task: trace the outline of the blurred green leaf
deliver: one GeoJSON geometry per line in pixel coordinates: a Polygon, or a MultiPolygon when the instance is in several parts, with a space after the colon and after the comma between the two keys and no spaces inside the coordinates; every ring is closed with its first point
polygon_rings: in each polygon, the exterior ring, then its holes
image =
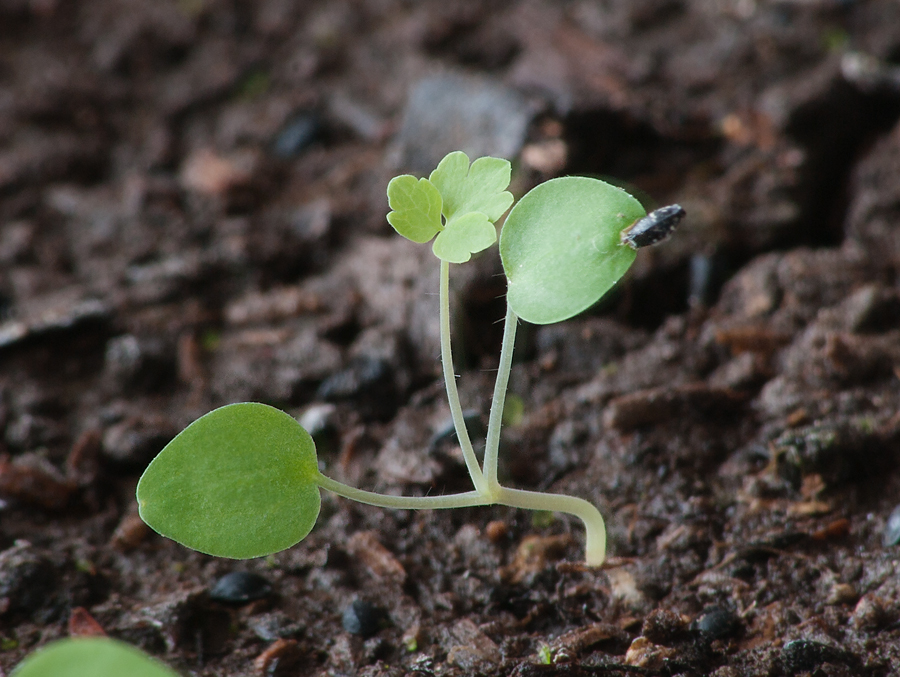
{"type": "Polygon", "coordinates": [[[28,656],[12,673],[12,677],[178,677],[176,673],[164,665],[134,647],[119,641],[104,637],[85,637],[65,639],[51,643],[28,656]]]}

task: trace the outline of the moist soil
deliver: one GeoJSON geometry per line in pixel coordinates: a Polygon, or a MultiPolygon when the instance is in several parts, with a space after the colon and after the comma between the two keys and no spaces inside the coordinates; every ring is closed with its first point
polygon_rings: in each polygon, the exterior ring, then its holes
{"type": "MultiPolygon", "coordinates": [[[[140,647],[185,675],[898,675],[900,667],[900,474],[900,5],[890,0],[403,1],[175,0],[0,0],[0,674],[8,674],[28,653],[57,638],[100,631],[140,647]],[[239,562],[196,554],[147,530],[136,516],[134,485],[149,460],[189,421],[225,403],[255,399],[283,408],[312,429],[325,472],[360,487],[417,495],[470,489],[449,421],[437,356],[437,264],[429,249],[397,238],[385,220],[387,181],[405,170],[422,174],[454,147],[511,157],[516,195],[555,175],[612,176],[652,207],[678,202],[689,215],[672,241],[640,252],[633,270],[597,308],[561,325],[521,327],[500,471],[513,486],[572,494],[594,501],[609,522],[610,559],[602,569],[583,567],[583,532],[577,520],[498,507],[418,512],[372,509],[324,494],[318,525],[302,544],[264,559],[239,562]],[[488,114],[503,110],[497,127],[465,124],[467,106],[486,101],[488,114]]],[[[499,350],[504,287],[496,249],[453,271],[453,324],[461,394],[474,437],[482,436],[499,350]]]]}

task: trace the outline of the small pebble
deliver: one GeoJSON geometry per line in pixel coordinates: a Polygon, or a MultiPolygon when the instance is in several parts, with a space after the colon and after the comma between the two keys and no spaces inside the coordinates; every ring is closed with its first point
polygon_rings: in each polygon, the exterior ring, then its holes
{"type": "Polygon", "coordinates": [[[318,134],[320,127],[318,116],[312,112],[304,112],[293,118],[279,133],[274,141],[272,150],[277,157],[287,160],[298,156],[312,144],[318,134]]]}
{"type": "Polygon", "coordinates": [[[505,521],[495,520],[488,523],[485,528],[485,534],[489,541],[496,544],[505,540],[508,534],[508,526],[505,521]]]}
{"type": "Polygon", "coordinates": [[[888,619],[882,600],[870,594],[859,599],[850,618],[851,624],[858,630],[875,630],[883,626],[888,619]]]}
{"type": "Polygon", "coordinates": [[[836,647],[810,640],[792,640],[784,645],[781,656],[784,667],[791,674],[813,670],[823,663],[837,663],[846,665],[855,663],[855,656],[836,647]]]}
{"type": "Polygon", "coordinates": [[[836,583],[831,588],[826,599],[827,603],[835,605],[846,604],[851,604],[857,601],[859,595],[854,585],[846,583],[836,583]]]}
{"type": "Polygon", "coordinates": [[[355,600],[343,611],[342,626],[348,633],[364,637],[372,636],[380,629],[384,615],[382,610],[374,605],[363,600],[355,600]]]}
{"type": "Polygon", "coordinates": [[[883,546],[889,547],[900,544],[900,505],[898,505],[891,513],[887,521],[883,534],[883,546]]]}
{"type": "Polygon", "coordinates": [[[241,604],[264,598],[270,595],[272,591],[272,587],[268,580],[258,574],[248,572],[236,571],[225,575],[219,579],[210,591],[209,595],[212,600],[226,603],[241,604]]]}
{"type": "Polygon", "coordinates": [[[737,628],[737,619],[733,613],[727,609],[719,607],[709,607],[704,612],[694,623],[694,629],[698,632],[712,639],[721,639],[729,636],[733,634],[737,628]]]}

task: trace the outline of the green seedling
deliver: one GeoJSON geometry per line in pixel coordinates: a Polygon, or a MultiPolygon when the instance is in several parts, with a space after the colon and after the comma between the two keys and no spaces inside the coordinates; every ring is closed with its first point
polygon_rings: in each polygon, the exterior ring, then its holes
{"type": "Polygon", "coordinates": [[[51,643],[28,656],[12,673],[13,677],[178,677],[174,671],[132,646],[119,641],[103,637],[86,637],[59,640],[51,643]]]}
{"type": "Polygon", "coordinates": [[[225,406],[196,420],[165,447],[147,468],[136,489],[141,517],[156,531],[200,552],[232,558],[260,557],[285,549],[302,540],[314,526],[320,507],[320,488],[374,506],[404,509],[456,508],[499,504],[518,508],[571,514],[581,519],[586,527],[586,563],[600,565],[605,558],[606,536],[603,518],[595,506],[581,498],[502,487],[497,474],[500,433],[518,319],[545,325],[568,319],[596,303],[626,272],[643,244],[623,235],[646,214],[640,203],[624,190],[592,178],[570,177],[549,180],[530,191],[510,210],[499,239],[499,249],[508,284],[507,308],[501,354],[490,413],[483,464],[479,464],[466,427],[456,385],[450,341],[449,282],[450,264],[462,264],[497,241],[496,223],[513,203],[513,195],[507,191],[511,170],[509,161],[486,156],[471,163],[462,151],[445,157],[427,179],[406,175],[395,177],[388,186],[389,222],[399,234],[419,244],[434,240],[432,250],[440,261],[440,327],[443,373],[453,422],[474,490],[458,494],[420,497],[382,495],[343,484],[320,472],[312,438],[290,415],[261,403],[242,403],[225,406]]]}

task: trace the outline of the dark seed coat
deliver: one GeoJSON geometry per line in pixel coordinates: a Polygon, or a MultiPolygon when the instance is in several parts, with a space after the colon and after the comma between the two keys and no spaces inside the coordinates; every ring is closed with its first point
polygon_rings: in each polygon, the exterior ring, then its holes
{"type": "Polygon", "coordinates": [[[656,244],[668,238],[687,213],[678,203],[654,210],[621,232],[621,242],[636,250],[645,247],[656,244]]]}

